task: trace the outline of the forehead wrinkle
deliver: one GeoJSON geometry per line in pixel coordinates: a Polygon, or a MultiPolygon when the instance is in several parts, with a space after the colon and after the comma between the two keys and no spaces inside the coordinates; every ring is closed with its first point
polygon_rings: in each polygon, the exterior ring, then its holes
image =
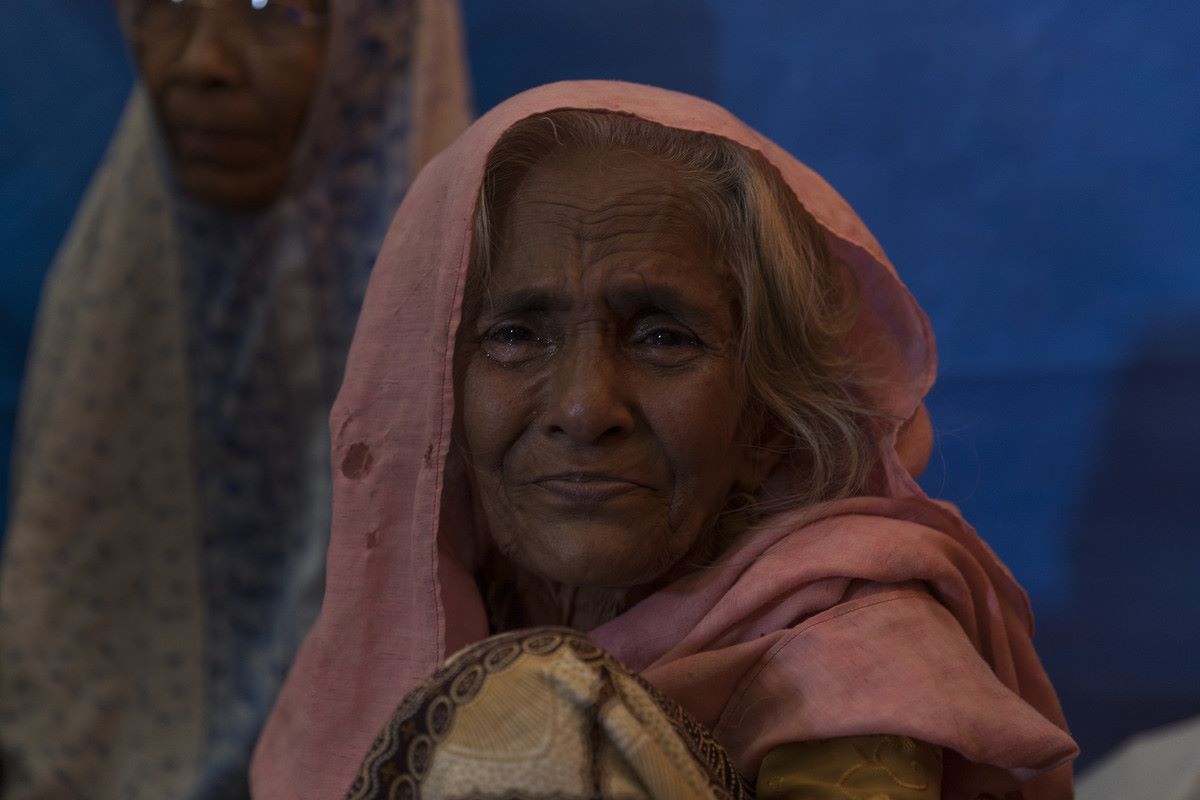
{"type": "Polygon", "coordinates": [[[630,170],[628,176],[581,167],[554,164],[546,172],[541,165],[516,185],[507,205],[508,211],[498,243],[510,267],[524,262],[525,269],[570,285],[594,269],[643,270],[653,274],[682,268],[686,273],[708,264],[720,275],[724,272],[702,194],[672,175],[663,178],[653,171],[630,170]]]}
{"type": "Polygon", "coordinates": [[[579,227],[565,222],[547,221],[543,225],[557,229],[565,233],[571,242],[582,244],[599,244],[610,243],[620,251],[644,249],[651,252],[659,249],[663,239],[677,240],[686,247],[693,247],[694,240],[686,235],[687,232],[679,228],[674,228],[652,231],[632,227],[614,230],[579,227]],[[649,237],[656,237],[660,240],[652,244],[640,244],[649,237]]]}
{"type": "Polygon", "coordinates": [[[644,197],[641,193],[632,192],[613,198],[602,198],[603,202],[590,206],[581,202],[577,196],[572,196],[568,199],[560,199],[541,197],[521,199],[521,205],[528,207],[542,207],[550,209],[554,216],[560,216],[578,224],[594,226],[627,218],[641,222],[647,219],[658,220],[667,217],[678,217],[687,222],[699,225],[703,220],[693,199],[680,194],[666,193],[649,198],[644,197]]]}
{"type": "Polygon", "coordinates": [[[601,251],[606,255],[643,249],[649,252],[663,250],[665,245],[671,248],[695,249],[697,239],[694,234],[701,233],[701,241],[709,238],[703,235],[705,226],[699,216],[673,203],[648,202],[635,204],[611,203],[594,210],[587,210],[575,205],[548,201],[535,201],[527,204],[531,206],[537,205],[550,210],[550,214],[544,217],[524,220],[525,224],[551,228],[569,237],[571,241],[585,245],[610,243],[615,249],[601,251]],[[659,237],[663,240],[652,245],[641,246],[636,242],[649,237],[659,237]]]}
{"type": "Polygon", "coordinates": [[[598,266],[612,259],[624,258],[646,266],[661,262],[691,262],[707,256],[707,250],[700,250],[695,240],[691,238],[682,230],[645,231],[641,229],[604,230],[584,229],[564,223],[546,222],[546,226],[555,228],[563,233],[555,247],[560,253],[569,254],[583,266],[598,266]]]}

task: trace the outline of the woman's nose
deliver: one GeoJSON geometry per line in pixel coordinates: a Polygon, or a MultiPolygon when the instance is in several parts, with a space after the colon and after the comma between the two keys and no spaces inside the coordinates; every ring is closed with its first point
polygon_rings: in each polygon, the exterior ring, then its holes
{"type": "Polygon", "coordinates": [[[622,439],[634,430],[635,420],[628,384],[622,378],[619,360],[611,348],[595,341],[566,347],[552,358],[551,367],[554,371],[549,384],[549,407],[545,423],[548,434],[555,437],[564,437],[573,443],[581,445],[596,445],[622,439]]]}

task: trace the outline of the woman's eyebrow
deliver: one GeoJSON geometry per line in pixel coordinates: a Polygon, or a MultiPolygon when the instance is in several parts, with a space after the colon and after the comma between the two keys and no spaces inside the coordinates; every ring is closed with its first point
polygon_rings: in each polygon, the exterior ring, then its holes
{"type": "MultiPolygon", "coordinates": [[[[722,298],[695,297],[675,286],[644,279],[635,282],[624,280],[604,293],[604,301],[607,306],[623,316],[631,316],[647,309],[654,309],[677,316],[697,325],[714,325],[718,323],[722,306],[722,298]]],[[[545,287],[534,286],[489,292],[484,289],[479,317],[491,319],[533,313],[559,313],[569,311],[572,305],[571,298],[561,291],[545,287]]]]}
{"type": "Polygon", "coordinates": [[[565,310],[569,305],[567,299],[559,294],[547,289],[535,287],[507,291],[491,292],[484,290],[482,307],[486,315],[493,317],[515,315],[533,312],[548,312],[565,310]]]}
{"type": "Polygon", "coordinates": [[[706,302],[704,298],[689,297],[686,293],[674,286],[644,280],[636,284],[629,283],[615,287],[607,294],[606,301],[609,306],[620,313],[628,315],[646,308],[655,308],[665,312],[678,315],[700,324],[715,322],[719,312],[717,303],[706,302]]]}

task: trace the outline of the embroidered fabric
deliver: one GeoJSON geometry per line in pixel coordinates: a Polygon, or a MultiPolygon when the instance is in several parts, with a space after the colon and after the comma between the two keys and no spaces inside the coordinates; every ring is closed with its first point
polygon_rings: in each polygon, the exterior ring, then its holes
{"type": "Polygon", "coordinates": [[[712,735],[671,702],[578,632],[561,628],[537,628],[494,636],[458,652],[404,699],[376,738],[347,795],[347,800],[406,798],[436,800],[483,800],[487,798],[537,798],[635,800],[736,800],[753,797],[753,791],[712,735]]]}

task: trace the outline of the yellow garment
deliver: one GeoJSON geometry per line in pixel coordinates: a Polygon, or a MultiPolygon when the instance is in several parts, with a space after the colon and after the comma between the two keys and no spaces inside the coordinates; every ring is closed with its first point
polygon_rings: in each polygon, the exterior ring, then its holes
{"type": "Polygon", "coordinates": [[[757,800],[936,800],[941,797],[942,759],[941,748],[901,736],[865,735],[782,745],[769,752],[760,767],[757,785],[757,800]]]}

